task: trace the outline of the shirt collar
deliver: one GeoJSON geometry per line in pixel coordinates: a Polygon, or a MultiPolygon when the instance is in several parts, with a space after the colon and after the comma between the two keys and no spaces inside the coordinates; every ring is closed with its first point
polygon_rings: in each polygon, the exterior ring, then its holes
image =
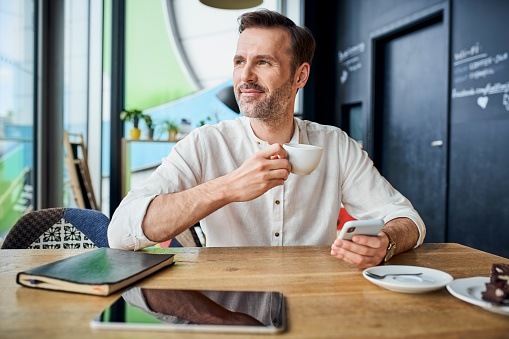
{"type": "MultiPolygon", "coordinates": [[[[251,127],[249,118],[243,116],[243,117],[240,118],[244,127],[244,128],[251,139],[257,144],[263,147],[264,148],[270,145],[269,144],[269,143],[257,137],[251,127]]],[[[294,117],[294,132],[291,139],[290,143],[300,143],[300,134],[299,127],[297,122],[294,117]]]]}

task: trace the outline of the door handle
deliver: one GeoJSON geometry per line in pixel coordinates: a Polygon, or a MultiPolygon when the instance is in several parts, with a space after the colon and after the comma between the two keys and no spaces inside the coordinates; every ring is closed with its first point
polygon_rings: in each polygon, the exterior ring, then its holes
{"type": "Polygon", "coordinates": [[[436,141],[432,141],[431,144],[432,147],[439,147],[443,146],[443,141],[441,140],[434,140],[436,141]]]}

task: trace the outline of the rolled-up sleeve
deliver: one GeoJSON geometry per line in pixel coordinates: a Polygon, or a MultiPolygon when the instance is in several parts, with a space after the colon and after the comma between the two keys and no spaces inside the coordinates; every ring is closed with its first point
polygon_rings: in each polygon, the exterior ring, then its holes
{"type": "Polygon", "coordinates": [[[139,250],[139,249],[155,245],[157,242],[150,241],[144,234],[141,227],[142,222],[149,204],[157,195],[143,196],[137,196],[131,192],[129,193],[116,210],[111,220],[108,230],[108,239],[110,247],[114,248],[130,250],[139,250]]]}
{"type": "Polygon", "coordinates": [[[130,191],[120,204],[113,214],[108,230],[108,239],[110,247],[129,250],[137,250],[157,244],[147,238],[144,234],[141,226],[148,207],[152,200],[158,195],[179,192],[194,186],[198,183],[194,174],[198,172],[199,164],[197,157],[189,157],[186,161],[181,154],[198,154],[197,146],[199,143],[192,134],[174,146],[168,157],[162,159],[162,164],[138,187],[130,191]]]}

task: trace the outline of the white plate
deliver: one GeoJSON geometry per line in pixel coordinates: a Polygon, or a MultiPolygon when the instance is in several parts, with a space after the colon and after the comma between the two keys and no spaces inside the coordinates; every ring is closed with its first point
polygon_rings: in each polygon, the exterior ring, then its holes
{"type": "Polygon", "coordinates": [[[434,269],[416,266],[394,265],[389,265],[385,266],[379,266],[368,268],[363,271],[363,275],[366,279],[375,284],[392,291],[407,293],[422,293],[440,289],[444,287],[453,280],[453,277],[447,273],[434,269]],[[383,279],[377,279],[367,276],[366,272],[369,272],[380,275],[390,274],[413,273],[423,273],[418,276],[405,275],[401,276],[388,276],[383,279]]]}
{"type": "Polygon", "coordinates": [[[507,315],[509,315],[509,305],[498,306],[482,299],[482,294],[486,289],[485,284],[490,281],[490,277],[473,277],[469,278],[457,279],[447,285],[448,291],[455,297],[464,301],[481,307],[492,312],[507,315]]]}

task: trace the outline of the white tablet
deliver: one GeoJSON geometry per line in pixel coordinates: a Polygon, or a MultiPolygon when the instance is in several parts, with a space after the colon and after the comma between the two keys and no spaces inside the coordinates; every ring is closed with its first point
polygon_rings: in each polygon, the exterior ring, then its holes
{"type": "Polygon", "coordinates": [[[284,296],[279,292],[225,291],[203,290],[152,289],[133,287],[125,292],[111,305],[92,320],[90,324],[93,329],[179,331],[210,332],[251,333],[278,333],[286,330],[286,316],[284,296]]]}

